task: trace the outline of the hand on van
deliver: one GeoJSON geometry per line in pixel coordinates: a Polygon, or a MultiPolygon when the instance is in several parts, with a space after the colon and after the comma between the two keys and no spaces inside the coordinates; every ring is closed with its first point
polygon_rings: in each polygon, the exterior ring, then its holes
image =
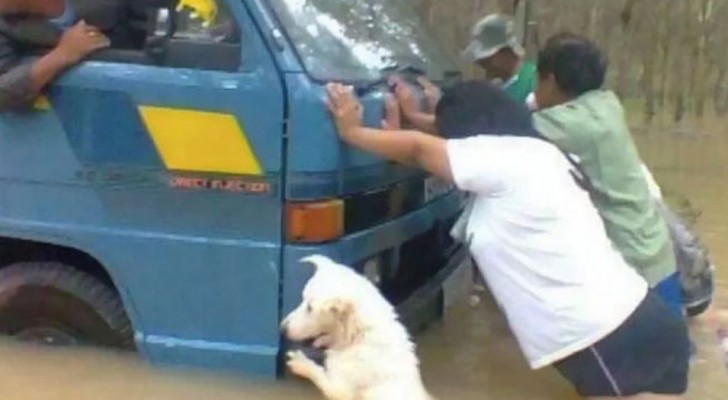
{"type": "MultiPolygon", "coordinates": [[[[435,133],[435,122],[434,113],[423,112],[419,100],[415,95],[412,87],[399,76],[395,76],[390,79],[390,84],[393,88],[394,93],[400,105],[401,111],[404,116],[415,128],[424,132],[435,133]]],[[[419,84],[422,85],[431,107],[439,100],[439,90],[430,82],[425,79],[419,84]]]]}
{"type": "Polygon", "coordinates": [[[75,65],[95,51],[108,47],[110,43],[109,39],[97,28],[91,25],[87,25],[84,21],[80,21],[74,26],[66,30],[63,34],[55,50],[59,53],[64,61],[69,65],[75,65]]]}
{"type": "Polygon", "coordinates": [[[340,136],[345,140],[358,129],[362,127],[363,109],[361,104],[354,94],[352,87],[336,83],[332,83],[327,86],[328,98],[326,102],[328,108],[332,114],[340,136]]]}
{"type": "Polygon", "coordinates": [[[386,94],[384,101],[384,117],[382,121],[382,128],[386,130],[397,130],[401,129],[402,125],[401,120],[401,112],[399,103],[394,95],[390,94],[386,94]]]}
{"type": "MultiPolygon", "coordinates": [[[[369,128],[362,126],[362,107],[352,88],[336,83],[327,85],[328,98],[327,105],[333,116],[341,138],[350,145],[388,160],[423,169],[446,180],[453,181],[447,156],[445,140],[436,136],[412,130],[391,129],[387,128],[381,129],[369,128]]],[[[387,113],[385,126],[396,120],[397,116],[391,113],[396,110],[396,101],[390,98],[386,107],[387,113]]]]}
{"type": "Polygon", "coordinates": [[[417,77],[417,81],[423,89],[426,100],[427,100],[428,108],[427,113],[435,113],[438,104],[442,95],[440,88],[424,76],[417,77]]]}
{"type": "Polygon", "coordinates": [[[95,27],[81,21],[64,32],[57,46],[50,52],[33,63],[30,67],[30,85],[19,89],[20,96],[7,96],[0,101],[0,109],[16,107],[33,101],[45,86],[66,69],[78,63],[95,51],[109,46],[109,39],[95,27]]]}

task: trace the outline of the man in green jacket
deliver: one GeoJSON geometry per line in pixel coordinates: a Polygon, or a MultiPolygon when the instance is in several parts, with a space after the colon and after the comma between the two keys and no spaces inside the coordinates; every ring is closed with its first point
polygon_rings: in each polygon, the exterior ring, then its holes
{"type": "Polygon", "coordinates": [[[514,22],[509,16],[498,14],[492,14],[485,17],[474,26],[471,32],[471,41],[463,53],[465,59],[478,65],[486,72],[486,78],[499,85],[512,98],[522,103],[527,102],[532,94],[536,83],[536,66],[531,62],[524,60],[525,51],[516,35],[514,22]]]}
{"type": "Polygon", "coordinates": [[[541,110],[534,114],[534,122],[540,132],[564,151],[577,157],[583,171],[590,181],[592,198],[604,221],[608,235],[630,265],[634,267],[675,311],[682,313],[682,301],[673,248],[667,225],[651,198],[649,188],[642,171],[642,163],[627,126],[624,110],[618,98],[613,92],[602,90],[608,64],[605,56],[597,46],[586,38],[569,34],[563,34],[552,37],[538,55],[538,83],[535,95],[541,110]]]}
{"type": "MultiPolygon", "coordinates": [[[[536,65],[524,59],[525,52],[516,35],[514,22],[510,16],[498,14],[492,14],[483,18],[472,28],[470,42],[463,52],[463,57],[470,62],[474,63],[483,69],[487,79],[504,90],[510,97],[519,102],[526,104],[532,109],[536,109],[534,90],[537,82],[536,75],[536,65]]],[[[434,114],[436,105],[439,101],[440,91],[438,87],[424,77],[420,77],[418,81],[423,90],[428,101],[428,110],[422,111],[420,101],[416,97],[408,84],[399,77],[393,77],[391,81],[397,101],[405,118],[418,129],[427,132],[434,132],[434,114]]]]}

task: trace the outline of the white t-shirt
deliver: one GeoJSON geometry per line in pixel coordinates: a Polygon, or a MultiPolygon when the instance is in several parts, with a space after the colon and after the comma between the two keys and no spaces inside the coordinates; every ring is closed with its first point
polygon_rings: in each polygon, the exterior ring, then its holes
{"type": "Polygon", "coordinates": [[[448,141],[447,148],[453,176],[458,187],[475,195],[465,233],[472,254],[492,291],[532,368],[537,369],[557,362],[596,343],[618,328],[636,309],[647,294],[648,285],[622,258],[609,241],[601,220],[587,193],[578,186],[570,173],[572,166],[558,149],[545,141],[529,138],[501,136],[480,136],[466,139],[448,141]]]}

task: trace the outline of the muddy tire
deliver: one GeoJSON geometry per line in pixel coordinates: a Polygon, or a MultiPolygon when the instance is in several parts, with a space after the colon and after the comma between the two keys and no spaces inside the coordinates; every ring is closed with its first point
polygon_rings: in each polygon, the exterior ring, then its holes
{"type": "Polygon", "coordinates": [[[82,345],[129,349],[133,349],[133,339],[132,328],[118,295],[104,283],[92,276],[64,264],[48,262],[20,263],[9,266],[0,270],[0,335],[8,335],[24,341],[60,346],[82,345]]]}

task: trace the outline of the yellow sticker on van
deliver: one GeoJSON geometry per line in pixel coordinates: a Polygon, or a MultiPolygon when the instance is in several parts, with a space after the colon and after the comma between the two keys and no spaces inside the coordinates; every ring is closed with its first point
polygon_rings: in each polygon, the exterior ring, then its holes
{"type": "Polygon", "coordinates": [[[171,170],[246,175],[262,175],[263,171],[242,127],[234,115],[229,114],[195,110],[147,106],[139,106],[140,115],[167,169],[171,170]]]}

